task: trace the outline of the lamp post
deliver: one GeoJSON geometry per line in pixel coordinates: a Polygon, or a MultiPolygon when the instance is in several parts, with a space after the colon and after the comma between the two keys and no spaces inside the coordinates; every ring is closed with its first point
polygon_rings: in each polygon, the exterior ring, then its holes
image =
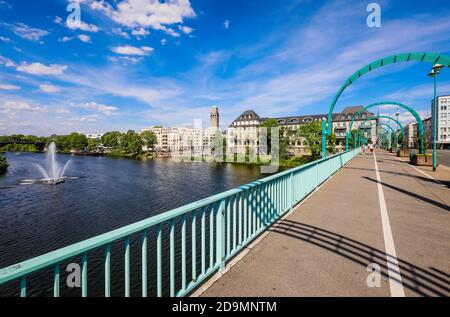
{"type": "Polygon", "coordinates": [[[440,64],[437,64],[433,65],[432,69],[428,75],[428,76],[433,78],[434,84],[434,89],[433,110],[433,156],[432,161],[433,167],[433,171],[436,171],[437,167],[437,159],[436,155],[437,141],[437,122],[438,118],[437,114],[438,110],[437,101],[437,76],[439,75],[440,71],[444,66],[440,64]]]}
{"type": "MultiPolygon", "coordinates": [[[[397,122],[399,122],[399,118],[400,112],[399,113],[398,108],[395,114],[397,119],[397,122]]],[[[404,144],[405,144],[404,140],[404,136],[402,132],[402,148],[405,148],[404,144]]]]}

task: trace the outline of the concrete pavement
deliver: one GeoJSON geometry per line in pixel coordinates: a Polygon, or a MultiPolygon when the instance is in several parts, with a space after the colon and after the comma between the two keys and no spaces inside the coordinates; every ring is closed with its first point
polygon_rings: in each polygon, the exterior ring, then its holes
{"type": "MultiPolygon", "coordinates": [[[[269,233],[238,262],[200,295],[204,296],[403,296],[450,296],[450,194],[449,189],[430,177],[432,172],[415,168],[384,151],[377,150],[376,157],[370,155],[358,156],[300,205],[287,217],[271,228],[269,233]],[[369,287],[367,282],[370,272],[369,264],[378,265],[381,270],[380,287],[369,287]]],[[[450,177],[450,171],[441,171],[441,178],[450,177]]]]}

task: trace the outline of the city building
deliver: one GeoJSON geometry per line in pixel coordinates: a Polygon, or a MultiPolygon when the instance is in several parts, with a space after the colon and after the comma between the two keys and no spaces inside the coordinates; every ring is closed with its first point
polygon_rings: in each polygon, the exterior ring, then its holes
{"type": "Polygon", "coordinates": [[[92,139],[101,140],[101,139],[103,135],[104,134],[85,134],[86,138],[88,139],[92,139]]]}
{"type": "Polygon", "coordinates": [[[211,147],[216,136],[219,131],[219,110],[217,107],[213,107],[211,111],[211,127],[207,128],[196,127],[192,128],[180,127],[161,127],[145,128],[140,132],[149,131],[155,133],[157,140],[155,147],[155,151],[160,152],[170,153],[182,151],[187,149],[192,150],[195,152],[203,152],[211,147]]]}
{"type": "Polygon", "coordinates": [[[405,135],[404,137],[406,146],[408,148],[413,148],[415,147],[415,143],[414,124],[416,127],[416,131],[417,129],[417,123],[409,123],[404,127],[404,131],[405,135]]]}
{"type": "Polygon", "coordinates": [[[218,130],[219,129],[220,117],[219,111],[218,107],[214,106],[213,106],[211,110],[210,117],[210,127],[218,130]]]}
{"type": "MultiPolygon", "coordinates": [[[[437,97],[437,143],[438,148],[450,148],[450,95],[444,95],[437,97]]],[[[431,125],[434,126],[434,118],[436,118],[434,114],[434,100],[432,100],[431,105],[431,125]]]]}
{"type": "MultiPolygon", "coordinates": [[[[246,110],[238,117],[233,121],[227,130],[227,137],[228,151],[232,153],[245,153],[251,147],[255,147],[259,152],[259,128],[262,123],[269,119],[261,117],[253,110],[246,110]]],[[[345,148],[346,132],[355,114],[364,108],[362,106],[346,107],[341,113],[333,113],[333,130],[336,136],[337,144],[337,150],[341,150],[345,148]]],[[[309,115],[285,117],[275,118],[279,126],[294,131],[298,130],[301,125],[313,122],[319,122],[323,119],[327,119],[329,114],[317,114],[315,115],[309,115]]],[[[297,138],[291,141],[292,154],[297,155],[309,155],[308,147],[304,138],[297,138]]],[[[354,123],[352,129],[356,130],[365,120],[375,115],[367,110],[362,112],[354,123]]],[[[376,125],[369,125],[379,120],[371,120],[367,123],[368,129],[363,129],[372,134],[372,142],[376,143],[376,125]]]]}

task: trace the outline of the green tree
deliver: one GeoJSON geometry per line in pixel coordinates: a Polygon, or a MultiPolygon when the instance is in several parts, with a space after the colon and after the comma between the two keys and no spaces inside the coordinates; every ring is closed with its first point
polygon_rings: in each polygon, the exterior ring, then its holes
{"type": "Polygon", "coordinates": [[[0,174],[2,174],[6,173],[7,169],[9,165],[5,157],[1,156],[0,157],[0,174]]]}
{"type": "Polygon", "coordinates": [[[95,139],[88,139],[88,143],[87,147],[88,151],[95,151],[97,149],[101,142],[99,140],[95,139]]]}
{"type": "Polygon", "coordinates": [[[118,149],[120,145],[120,140],[122,135],[120,132],[116,131],[110,131],[112,132],[108,132],[103,135],[101,140],[104,146],[114,149],[118,149]]]}
{"type": "Polygon", "coordinates": [[[321,122],[313,122],[301,125],[297,132],[297,136],[305,138],[309,149],[311,153],[311,159],[316,160],[321,158],[322,134],[321,122]]]}
{"type": "Polygon", "coordinates": [[[335,133],[331,133],[331,134],[327,136],[327,151],[331,154],[335,154],[336,152],[336,141],[337,141],[335,133]]]}
{"type": "Polygon", "coordinates": [[[147,147],[149,149],[154,149],[155,145],[157,142],[157,137],[155,133],[151,131],[142,131],[140,135],[144,143],[147,147]]]}

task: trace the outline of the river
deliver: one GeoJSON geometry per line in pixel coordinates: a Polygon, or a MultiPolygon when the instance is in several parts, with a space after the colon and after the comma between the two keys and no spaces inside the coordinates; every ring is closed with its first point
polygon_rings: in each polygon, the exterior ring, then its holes
{"type": "Polygon", "coordinates": [[[45,162],[45,154],[19,153],[5,153],[10,166],[5,176],[0,176],[0,268],[28,259],[158,214],[186,204],[262,178],[259,167],[254,166],[200,162],[192,163],[178,163],[168,159],[160,159],[145,161],[108,157],[91,157],[63,155],[57,155],[57,160],[62,164],[72,159],[65,176],[75,177],[62,184],[55,186],[41,184],[23,185],[21,180],[42,178],[35,164],[45,162]]]}

